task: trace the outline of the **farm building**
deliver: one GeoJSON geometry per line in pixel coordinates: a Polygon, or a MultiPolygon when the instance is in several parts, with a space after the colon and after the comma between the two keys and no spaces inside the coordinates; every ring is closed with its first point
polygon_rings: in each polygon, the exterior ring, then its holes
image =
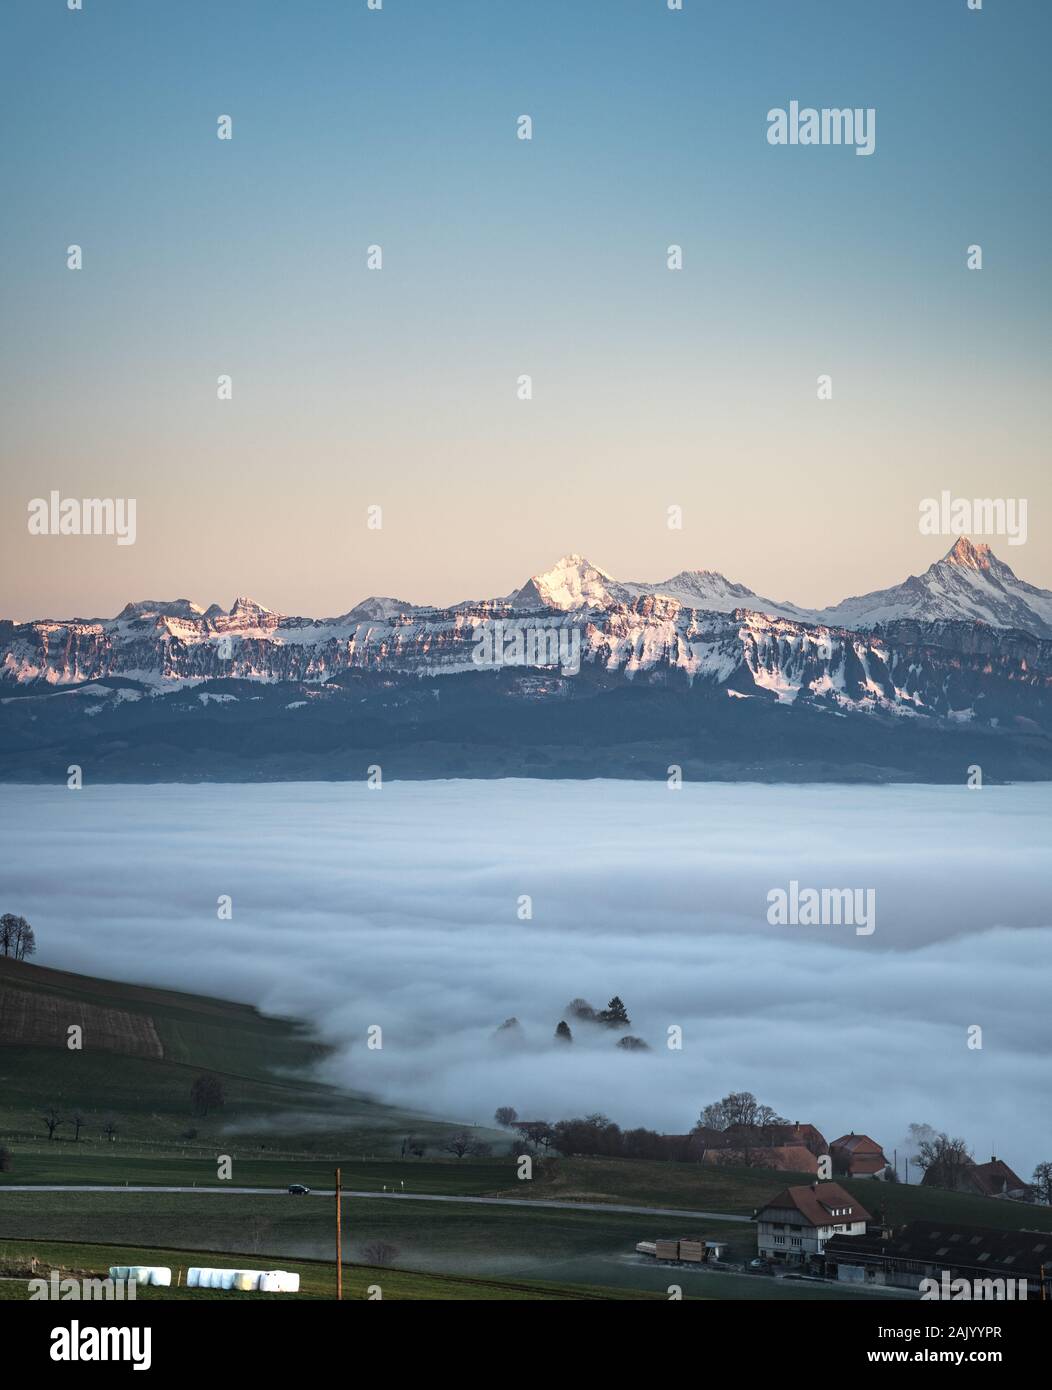
{"type": "Polygon", "coordinates": [[[827,1241],[838,1235],[864,1235],[871,1216],[861,1204],[844,1189],[834,1182],[815,1183],[785,1188],[755,1213],[753,1219],[757,1224],[757,1248],[760,1256],[779,1263],[804,1263],[822,1255],[827,1241]]]}
{"type": "Polygon", "coordinates": [[[829,1150],[832,1160],[834,1173],[850,1177],[881,1177],[888,1166],[888,1161],[879,1144],[868,1136],[852,1132],[833,1141],[829,1150]]]}
{"type": "MultiPolygon", "coordinates": [[[[988,1163],[967,1165],[958,1172],[954,1185],[954,1190],[972,1193],[983,1196],[1021,1200],[1032,1200],[1033,1190],[1003,1161],[994,1156],[988,1163]]],[[[944,1186],[938,1174],[929,1169],[922,1180],[922,1186],[944,1186]]]]}
{"type": "Polygon", "coordinates": [[[867,1235],[849,1237],[841,1234],[826,1242],[824,1256],[827,1273],[843,1282],[916,1290],[922,1279],[962,1278],[967,1280],[1026,1279],[1028,1298],[1039,1299],[1043,1273],[1047,1283],[1052,1283],[1052,1234],[1034,1231],[1009,1231],[983,1227],[947,1226],[943,1221],[915,1220],[896,1231],[876,1228],[867,1235]]]}

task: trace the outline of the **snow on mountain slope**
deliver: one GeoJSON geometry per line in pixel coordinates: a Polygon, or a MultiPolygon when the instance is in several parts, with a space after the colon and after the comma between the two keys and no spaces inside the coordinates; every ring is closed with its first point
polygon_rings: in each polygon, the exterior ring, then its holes
{"type": "Polygon", "coordinates": [[[400,678],[474,672],[481,628],[488,643],[516,627],[578,642],[581,668],[624,679],[681,679],[719,684],[740,695],[767,692],[784,702],[805,698],[909,710],[944,698],[908,667],[902,652],[915,653],[918,670],[931,673],[953,652],[971,662],[985,660],[1027,689],[1050,685],[1044,639],[1052,637],[1052,595],[1021,581],[985,547],[961,540],[922,576],[880,593],[847,600],[819,617],[789,604],[776,605],[711,571],[687,571],[659,583],[623,583],[573,554],[505,599],[439,608],[415,607],[390,598],[369,598],[338,618],[320,620],[280,615],[243,596],[226,612],[216,604],[205,611],[188,601],[129,603],[115,619],[42,620],[18,625],[0,620],[0,682],[58,687],[119,677],[161,690],[213,680],[324,683],[349,671],[373,672],[400,678]]]}
{"type": "Polygon", "coordinates": [[[506,599],[513,608],[527,610],[549,608],[565,612],[586,608],[605,610],[621,604],[629,603],[640,593],[634,586],[621,584],[580,555],[571,554],[564,557],[548,571],[534,576],[506,599]]]}
{"type": "Polygon", "coordinates": [[[912,576],[895,587],[848,599],[816,613],[817,620],[834,625],[865,630],[902,618],[930,622],[946,619],[982,622],[998,628],[1015,628],[1043,637],[1052,637],[1052,593],[1019,580],[1010,567],[996,557],[987,544],[975,544],[962,536],[942,559],[932,564],[922,576],[912,576]]]}
{"type": "Polygon", "coordinates": [[[607,611],[619,605],[630,605],[640,597],[651,595],[671,598],[686,607],[715,612],[730,612],[741,607],[805,621],[813,620],[814,614],[793,604],[779,604],[755,594],[751,589],[728,580],[720,573],[709,570],[683,571],[667,580],[655,582],[619,582],[580,555],[572,554],[564,557],[550,570],[534,576],[507,598],[513,608],[528,610],[547,608],[565,612],[587,609],[607,611]]]}

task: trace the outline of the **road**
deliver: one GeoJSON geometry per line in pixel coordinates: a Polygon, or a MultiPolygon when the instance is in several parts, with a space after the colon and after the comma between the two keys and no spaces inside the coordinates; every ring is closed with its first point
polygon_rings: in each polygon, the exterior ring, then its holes
{"type": "MultiPolygon", "coordinates": [[[[738,1215],[683,1209],[608,1203],[560,1201],[545,1199],[521,1199],[450,1194],[435,1194],[343,1189],[343,1199],[418,1201],[526,1207],[573,1211],[582,1210],[708,1221],[749,1223],[751,1218],[738,1215]]],[[[0,1183],[0,1192],[82,1192],[243,1195],[289,1195],[285,1188],[221,1186],[106,1185],[98,1184],[47,1184],[19,1185],[0,1183]]],[[[310,1196],[333,1197],[334,1189],[312,1189],[310,1196]]]]}

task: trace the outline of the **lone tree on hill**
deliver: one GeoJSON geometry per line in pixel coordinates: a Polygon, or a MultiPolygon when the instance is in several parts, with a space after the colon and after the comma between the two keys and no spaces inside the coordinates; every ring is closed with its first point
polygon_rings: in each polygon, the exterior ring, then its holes
{"type": "Polygon", "coordinates": [[[25,918],[11,913],[5,913],[0,918],[0,952],[3,956],[23,960],[36,953],[35,935],[33,929],[25,918]]]}
{"type": "Polygon", "coordinates": [[[573,1036],[570,1028],[565,1020],[559,1022],[555,1031],[555,1038],[562,1043],[573,1043],[573,1036]]]}
{"type": "Polygon", "coordinates": [[[203,1073],[195,1079],[190,1088],[190,1099],[193,1113],[206,1116],[210,1109],[221,1109],[225,1103],[225,1094],[223,1086],[218,1077],[210,1073],[203,1073]]]}
{"type": "Polygon", "coordinates": [[[494,1117],[495,1121],[501,1128],[508,1128],[512,1126],[518,1117],[517,1112],[513,1107],[507,1106],[503,1106],[496,1109],[494,1117]]]}

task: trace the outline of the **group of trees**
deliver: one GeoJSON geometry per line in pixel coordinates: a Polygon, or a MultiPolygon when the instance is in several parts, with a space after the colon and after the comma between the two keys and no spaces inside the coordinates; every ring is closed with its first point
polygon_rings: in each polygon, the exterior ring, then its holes
{"type": "MultiPolygon", "coordinates": [[[[614,995],[604,1009],[596,1010],[587,1000],[578,997],[570,1001],[566,1009],[566,1014],[580,1024],[619,1030],[628,1028],[632,1023],[621,997],[614,995]]],[[[495,1031],[494,1038],[505,1043],[522,1041],[524,1036],[521,1022],[513,1016],[506,1019],[495,1031]]],[[[555,1040],[563,1044],[572,1044],[575,1039],[570,1025],[565,1018],[558,1022],[554,1035],[555,1040]]],[[[641,1038],[627,1035],[619,1040],[618,1045],[626,1050],[647,1050],[650,1046],[641,1038]]]]}
{"type": "Polygon", "coordinates": [[[551,1123],[543,1120],[521,1121],[513,1107],[505,1106],[497,1109],[494,1118],[499,1126],[515,1130],[526,1149],[548,1153],[554,1151],[565,1157],[582,1156],[601,1156],[635,1158],[659,1158],[668,1156],[666,1142],[657,1132],[641,1128],[626,1131],[601,1113],[551,1123]]]}
{"type": "Polygon", "coordinates": [[[567,1013],[583,1023],[594,1023],[612,1028],[626,1028],[632,1024],[624,1003],[619,996],[614,995],[603,1010],[596,1011],[584,998],[576,998],[567,1005],[567,1013]]]}
{"type": "MultiPolygon", "coordinates": [[[[54,1140],[57,1130],[65,1124],[73,1128],[73,1142],[79,1142],[81,1131],[87,1122],[87,1115],[81,1106],[72,1106],[67,1113],[63,1113],[54,1105],[48,1105],[43,1113],[42,1120],[47,1131],[49,1141],[54,1140]]],[[[110,1141],[116,1137],[117,1129],[117,1121],[111,1116],[107,1116],[103,1122],[103,1132],[110,1141]]]]}
{"type": "Polygon", "coordinates": [[[720,1100],[707,1104],[702,1110],[692,1132],[696,1132],[706,1129],[723,1131],[739,1125],[760,1130],[768,1126],[788,1123],[770,1106],[759,1102],[753,1093],[746,1091],[730,1093],[720,1100]]]}
{"type": "Polygon", "coordinates": [[[0,955],[22,961],[36,953],[36,944],[34,930],[24,917],[5,912],[0,918],[0,955]]]}

